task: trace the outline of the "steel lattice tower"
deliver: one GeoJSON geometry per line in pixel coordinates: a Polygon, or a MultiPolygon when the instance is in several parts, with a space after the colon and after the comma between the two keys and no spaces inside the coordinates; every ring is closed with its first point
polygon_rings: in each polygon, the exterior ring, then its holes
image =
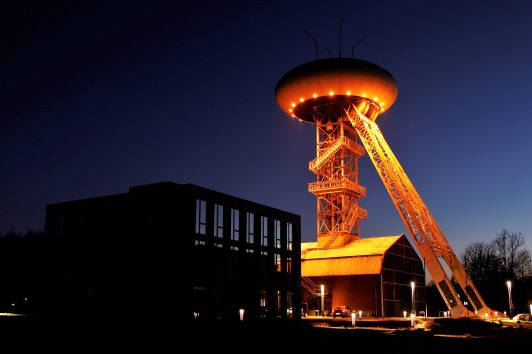
{"type": "Polygon", "coordinates": [[[425,259],[426,266],[450,311],[455,315],[469,314],[468,310],[461,301],[443,265],[447,266],[479,315],[488,315],[493,312],[486,304],[461,264],[432,215],[411,182],[380,131],[375,121],[378,115],[393,104],[397,96],[397,87],[394,79],[388,71],[372,63],[356,59],[335,58],[318,60],[301,65],[291,70],[281,78],[276,88],[276,99],[281,108],[293,117],[315,124],[317,157],[309,163],[309,169],[317,174],[317,181],[309,184],[309,189],[317,198],[317,234],[319,248],[339,247],[359,237],[359,220],[367,217],[367,212],[359,206],[359,198],[366,196],[365,188],[358,184],[358,158],[367,152],[421,256],[425,259]],[[358,145],[359,138],[364,146],[358,145]]]}
{"type": "Polygon", "coordinates": [[[358,183],[358,160],[365,152],[345,111],[351,104],[355,104],[361,111],[375,119],[379,113],[392,104],[398,94],[394,79],[387,71],[371,63],[360,60],[336,58],[332,59],[316,60],[293,69],[280,80],[276,89],[277,100],[283,109],[293,116],[315,125],[316,133],[316,158],[309,163],[309,169],[316,174],[316,182],[309,183],[308,190],[316,196],[317,230],[318,247],[323,248],[338,247],[360,237],[360,219],[367,219],[367,211],[360,206],[360,198],[366,197],[366,189],[358,183]],[[321,73],[313,76],[308,73],[321,73]]]}
{"type": "Polygon", "coordinates": [[[315,107],[314,118],[316,129],[316,158],[309,163],[309,169],[317,175],[317,181],[309,184],[308,189],[317,197],[317,224],[318,242],[320,247],[326,248],[344,244],[355,237],[359,237],[359,219],[367,217],[367,211],[359,206],[359,198],[364,197],[366,193],[366,189],[358,184],[358,158],[364,154],[364,148],[357,141],[357,133],[345,116],[343,104],[332,103],[315,107]]]}

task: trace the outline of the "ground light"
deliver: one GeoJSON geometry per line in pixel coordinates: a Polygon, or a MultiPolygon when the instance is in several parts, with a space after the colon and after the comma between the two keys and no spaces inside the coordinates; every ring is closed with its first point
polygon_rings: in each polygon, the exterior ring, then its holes
{"type": "Polygon", "coordinates": [[[510,280],[509,280],[505,283],[507,284],[508,292],[509,309],[510,317],[512,316],[512,310],[513,306],[511,296],[511,292],[512,284],[510,280]]]}
{"type": "Polygon", "coordinates": [[[324,285],[320,285],[321,295],[321,314],[323,317],[324,311],[324,285]]]}
{"type": "Polygon", "coordinates": [[[416,283],[412,282],[409,284],[411,285],[412,295],[412,309],[411,313],[414,314],[415,312],[414,298],[415,290],[415,284],[416,283]]]}

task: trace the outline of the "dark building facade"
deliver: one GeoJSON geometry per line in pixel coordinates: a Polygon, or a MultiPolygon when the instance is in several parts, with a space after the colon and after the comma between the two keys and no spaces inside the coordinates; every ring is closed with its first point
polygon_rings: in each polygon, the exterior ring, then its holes
{"type": "Polygon", "coordinates": [[[64,311],[111,311],[119,313],[152,314],[184,319],[239,319],[242,312],[245,319],[272,318],[299,318],[300,311],[300,216],[194,185],[165,182],[129,188],[129,193],[47,205],[45,235],[57,244],[58,251],[51,262],[57,271],[48,301],[64,311]]]}

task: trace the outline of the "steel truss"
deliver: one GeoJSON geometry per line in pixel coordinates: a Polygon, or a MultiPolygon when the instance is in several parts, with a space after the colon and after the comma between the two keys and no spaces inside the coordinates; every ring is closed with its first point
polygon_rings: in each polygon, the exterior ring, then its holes
{"type": "Polygon", "coordinates": [[[358,184],[358,158],[364,154],[364,148],[357,141],[357,134],[347,118],[342,105],[331,104],[316,107],[314,116],[316,128],[316,158],[309,163],[309,169],[316,174],[318,180],[308,185],[308,190],[317,197],[317,221],[318,247],[325,248],[340,246],[359,237],[359,220],[367,217],[367,211],[359,207],[359,198],[366,196],[366,189],[358,184]]]}
{"type": "Polygon", "coordinates": [[[387,143],[376,123],[360,112],[355,105],[351,104],[344,112],[356,131],[375,167],[414,242],[447,306],[453,315],[457,316],[468,314],[468,310],[461,301],[457,293],[445,271],[442,263],[447,266],[479,315],[487,314],[491,316],[492,311],[486,304],[476,288],[465,272],[463,267],[434,219],[387,143]]]}

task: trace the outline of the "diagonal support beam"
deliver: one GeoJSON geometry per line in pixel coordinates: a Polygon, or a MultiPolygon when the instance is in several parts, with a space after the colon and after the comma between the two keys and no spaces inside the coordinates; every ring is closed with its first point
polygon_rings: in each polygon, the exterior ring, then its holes
{"type": "Polygon", "coordinates": [[[355,105],[351,105],[346,111],[346,114],[361,140],[406,227],[410,234],[418,251],[425,260],[426,266],[450,311],[456,316],[467,314],[468,310],[461,302],[444,269],[442,263],[446,264],[479,315],[491,314],[491,310],[485,303],[473,283],[467,276],[463,267],[434,219],[384,138],[376,123],[366,117],[358,111],[355,105]]]}

